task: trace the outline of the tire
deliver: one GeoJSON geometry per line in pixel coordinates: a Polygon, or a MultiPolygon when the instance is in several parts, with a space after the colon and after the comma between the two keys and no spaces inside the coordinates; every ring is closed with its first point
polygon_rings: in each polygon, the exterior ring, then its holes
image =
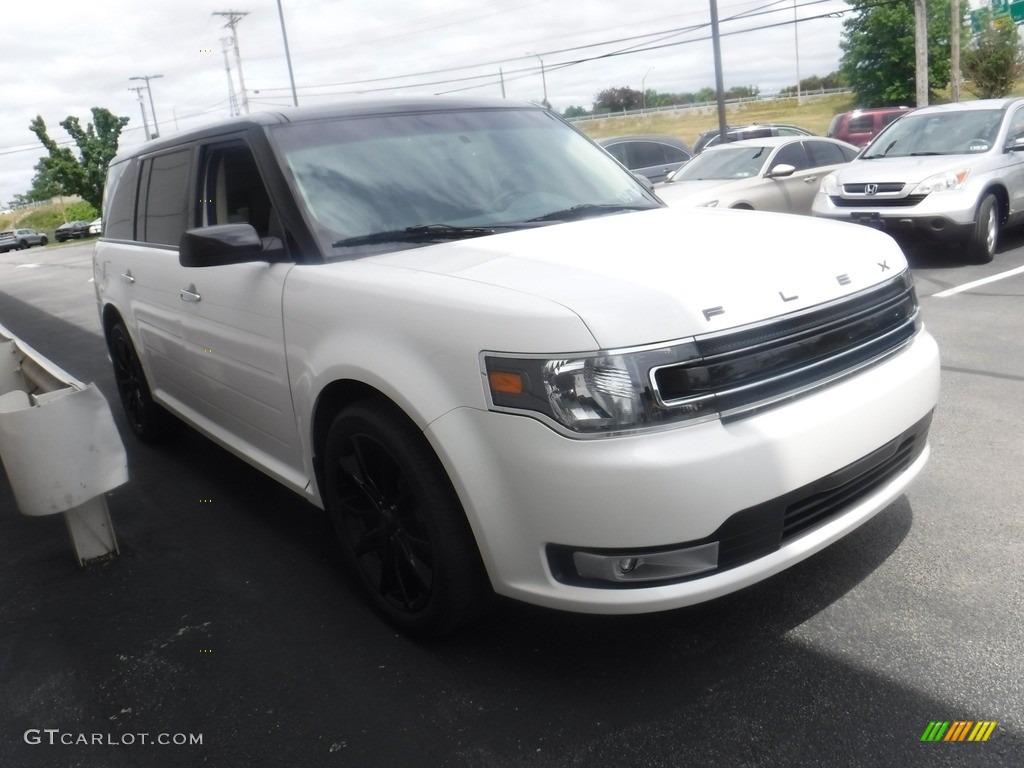
{"type": "Polygon", "coordinates": [[[26,250],[30,247],[29,243],[25,240],[21,240],[20,242],[19,240],[18,248],[21,250],[26,250]]]}
{"type": "Polygon", "coordinates": [[[1001,214],[999,205],[995,195],[987,194],[979,205],[974,227],[967,243],[967,258],[973,263],[982,264],[991,262],[995,254],[1000,232],[1000,220],[1001,214]]]}
{"type": "Polygon", "coordinates": [[[381,401],[372,399],[356,402],[334,417],[325,444],[325,506],[330,513],[346,560],[368,592],[369,599],[388,621],[404,633],[417,636],[436,636],[449,633],[480,615],[491,601],[491,589],[474,539],[458,499],[441,464],[420,431],[401,412],[381,401]]]}
{"type": "Polygon", "coordinates": [[[146,378],[128,332],[122,322],[116,322],[109,332],[108,346],[113,363],[115,381],[120,399],[130,427],[141,442],[148,443],[157,442],[169,433],[175,423],[173,417],[153,400],[146,378]]]}
{"type": "Polygon", "coordinates": [[[48,245],[48,239],[46,236],[42,236],[40,242],[40,246],[44,246],[48,245]]]}

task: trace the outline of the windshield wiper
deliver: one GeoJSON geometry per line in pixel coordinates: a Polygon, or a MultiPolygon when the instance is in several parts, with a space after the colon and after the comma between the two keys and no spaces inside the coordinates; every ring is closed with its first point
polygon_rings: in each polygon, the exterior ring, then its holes
{"type": "Polygon", "coordinates": [[[876,153],[868,155],[865,155],[861,158],[867,160],[874,159],[886,156],[899,140],[900,139],[896,139],[889,143],[884,150],[880,153],[876,153]]]}
{"type": "Polygon", "coordinates": [[[567,209],[559,210],[527,220],[529,222],[558,221],[571,221],[604,214],[628,211],[648,210],[658,207],[649,205],[601,204],[586,203],[573,206],[567,209]]]}
{"type": "Polygon", "coordinates": [[[403,229],[386,231],[346,238],[333,243],[332,247],[347,247],[380,243],[401,242],[440,241],[479,237],[497,233],[497,227],[469,227],[444,224],[430,224],[407,227],[403,229]]]}

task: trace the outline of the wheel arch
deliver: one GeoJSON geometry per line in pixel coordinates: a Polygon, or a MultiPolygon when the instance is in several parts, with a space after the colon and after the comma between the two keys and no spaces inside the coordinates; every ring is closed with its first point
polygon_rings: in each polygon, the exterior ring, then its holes
{"type": "Polygon", "coordinates": [[[331,382],[324,387],[316,397],[310,422],[311,456],[314,478],[319,495],[324,487],[324,452],[327,436],[334,419],[343,409],[360,400],[371,399],[386,405],[413,423],[415,423],[397,403],[380,390],[364,382],[353,379],[340,379],[331,382]]]}

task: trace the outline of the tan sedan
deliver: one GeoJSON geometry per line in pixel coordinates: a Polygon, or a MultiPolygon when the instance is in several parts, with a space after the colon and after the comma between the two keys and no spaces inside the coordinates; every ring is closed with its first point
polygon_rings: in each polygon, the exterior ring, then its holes
{"type": "Polygon", "coordinates": [[[746,140],[710,147],[681,167],[664,182],[655,186],[655,192],[671,207],[711,207],[749,209],[804,214],[810,214],[813,200],[823,176],[852,160],[860,151],[857,147],[838,140],[821,137],[796,136],[792,137],[770,137],[746,140]]]}

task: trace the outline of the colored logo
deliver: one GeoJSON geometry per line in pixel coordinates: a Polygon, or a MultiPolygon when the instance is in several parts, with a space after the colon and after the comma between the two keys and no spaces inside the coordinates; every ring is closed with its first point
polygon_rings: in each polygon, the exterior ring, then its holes
{"type": "Polygon", "coordinates": [[[920,739],[923,742],[961,742],[965,741],[976,742],[983,742],[988,740],[997,725],[997,721],[930,721],[920,739]]]}

